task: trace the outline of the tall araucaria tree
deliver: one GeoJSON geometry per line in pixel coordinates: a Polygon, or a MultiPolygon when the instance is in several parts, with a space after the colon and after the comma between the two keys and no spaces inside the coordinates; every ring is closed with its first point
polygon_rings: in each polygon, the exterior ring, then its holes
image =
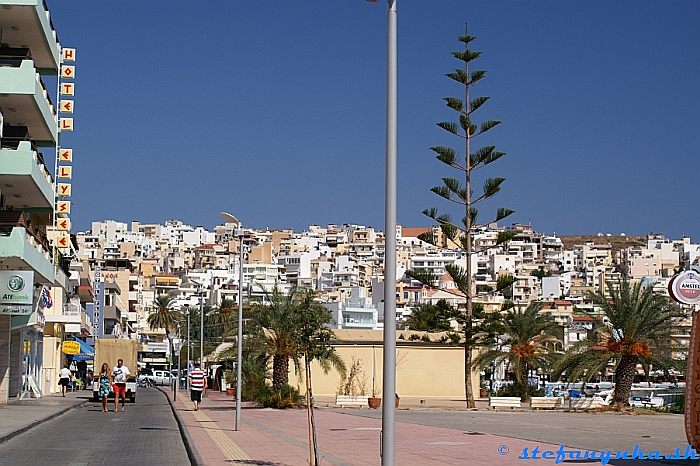
{"type": "MultiPolygon", "coordinates": [[[[473,113],[487,101],[488,97],[470,97],[471,88],[485,76],[486,70],[469,71],[471,62],[480,56],[481,52],[469,51],[469,44],[476,38],[465,34],[459,37],[459,41],[464,44],[465,50],[461,52],[452,52],[453,56],[462,62],[463,66],[445,75],[464,86],[465,98],[445,97],[447,106],[458,113],[458,122],[439,122],[439,126],[449,133],[461,139],[465,145],[464,161],[457,157],[455,149],[441,146],[430,147],[437,155],[437,159],[461,173],[464,178],[464,186],[457,178],[443,178],[443,185],[430,189],[437,195],[463,207],[465,214],[460,223],[455,223],[449,214],[439,214],[436,208],[427,209],[423,213],[438,222],[446,235],[461,246],[466,256],[466,270],[456,267],[447,270],[466,297],[466,306],[463,329],[465,342],[465,392],[467,408],[475,408],[474,396],[472,388],[472,353],[474,336],[473,327],[473,296],[472,257],[475,252],[472,236],[472,231],[479,227],[475,205],[492,197],[499,191],[504,178],[488,178],[484,180],[482,193],[473,198],[473,172],[488,165],[504,156],[505,153],[496,151],[494,146],[485,146],[472,151],[472,139],[482,135],[500,123],[500,121],[486,120],[477,125],[473,120],[473,113]]],[[[510,215],[514,211],[500,207],[491,222],[496,222],[510,215]]],[[[496,246],[510,240],[513,235],[509,232],[499,232],[496,246]]]]}

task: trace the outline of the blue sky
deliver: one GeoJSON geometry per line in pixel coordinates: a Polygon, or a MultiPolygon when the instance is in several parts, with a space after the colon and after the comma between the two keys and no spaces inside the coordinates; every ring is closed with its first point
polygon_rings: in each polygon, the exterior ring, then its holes
{"type": "MultiPolygon", "coordinates": [[[[76,48],[75,132],[64,134],[63,145],[74,149],[73,230],[86,230],[94,220],[161,222],[173,218],[209,228],[221,223],[219,211],[230,211],[249,227],[306,229],[310,224],[355,223],[384,229],[385,92],[386,88],[386,2],[368,3],[364,0],[322,1],[97,2],[48,0],[62,46],[76,48]]],[[[476,114],[477,118],[503,121],[476,145],[494,145],[507,156],[476,174],[477,193],[484,176],[507,178],[494,201],[480,206],[480,219],[487,221],[498,206],[516,210],[507,223],[530,222],[537,231],[561,234],[644,234],[658,231],[675,238],[684,234],[700,242],[700,211],[695,205],[700,143],[700,1],[530,1],[398,0],[399,186],[398,222],[410,227],[431,225],[421,212],[432,205],[459,218],[463,214],[429,191],[444,176],[458,176],[435,158],[430,146],[451,145],[464,156],[463,144],[435,125],[455,116],[441,98],[463,95],[463,88],[443,75],[461,64],[450,53],[461,48],[458,40],[468,22],[475,50],[484,52],[471,68],[488,70],[472,94],[492,97],[476,114]]]]}

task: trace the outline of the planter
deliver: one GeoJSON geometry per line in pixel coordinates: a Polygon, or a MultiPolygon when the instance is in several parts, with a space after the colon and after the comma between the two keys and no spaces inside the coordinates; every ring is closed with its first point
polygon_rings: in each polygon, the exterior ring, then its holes
{"type": "Polygon", "coordinates": [[[398,408],[399,406],[400,399],[398,395],[396,395],[395,398],[395,408],[398,408]]]}
{"type": "Polygon", "coordinates": [[[379,397],[368,397],[368,404],[371,409],[377,409],[380,407],[381,403],[381,398],[379,397]]]}
{"type": "Polygon", "coordinates": [[[481,398],[486,398],[487,396],[487,389],[483,388],[481,388],[479,392],[480,399],[481,398]]]}
{"type": "Polygon", "coordinates": [[[231,396],[235,394],[235,388],[231,387],[232,388],[226,388],[226,395],[231,396]]]}

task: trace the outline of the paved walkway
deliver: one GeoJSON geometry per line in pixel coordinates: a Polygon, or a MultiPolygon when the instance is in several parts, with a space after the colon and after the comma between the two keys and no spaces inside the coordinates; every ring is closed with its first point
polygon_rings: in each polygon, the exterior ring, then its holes
{"type": "MultiPolygon", "coordinates": [[[[215,465],[246,464],[277,466],[309,465],[308,432],[306,410],[274,410],[243,407],[241,432],[235,431],[235,402],[233,397],[217,392],[209,392],[199,411],[194,412],[186,392],[179,391],[177,401],[171,404],[183,435],[177,435],[177,428],[163,429],[173,421],[162,411],[160,420],[147,413],[127,413],[127,418],[146,416],[136,430],[139,441],[158,441],[144,449],[158,451],[157,459],[164,460],[177,449],[177,456],[196,465],[215,465]],[[175,434],[168,442],[160,444],[164,433],[175,434]]],[[[526,440],[478,431],[480,422],[462,422],[460,427],[444,427],[411,422],[396,422],[396,465],[503,465],[522,464],[521,457],[526,447],[530,458],[536,446],[538,460],[545,451],[556,452],[560,447],[552,439],[544,438],[540,441],[526,440]]],[[[315,411],[317,440],[321,465],[379,465],[381,420],[366,416],[368,409],[347,413],[322,407],[333,405],[329,400],[319,400],[320,408],[315,411]]],[[[66,397],[54,396],[11,403],[0,407],[0,450],[27,444],[44,445],[46,441],[36,442],[48,434],[41,433],[48,428],[55,435],[58,420],[39,426],[44,421],[54,418],[65,419],[69,424],[75,415],[81,416],[81,420],[71,425],[92,425],[82,419],[86,415],[106,420],[104,413],[93,414],[88,392],[75,392],[66,397]]],[[[455,400],[402,400],[401,407],[418,411],[425,406],[438,417],[458,416],[464,405],[455,400]]],[[[638,466],[660,466],[658,462],[650,460],[611,460],[608,464],[638,466]]],[[[148,463],[148,456],[129,455],[129,464],[148,463]]],[[[100,463],[103,453],[81,464],[109,464],[109,457],[100,463]]],[[[543,430],[536,419],[544,419],[535,412],[530,430],[543,430]]],[[[572,464],[601,464],[597,452],[594,460],[579,460],[572,464]]],[[[146,395],[153,395],[164,404],[166,397],[152,389],[146,395]]],[[[577,459],[574,452],[565,454],[567,460],[577,459]]],[[[127,405],[127,412],[132,408],[142,408],[138,400],[136,405],[127,405]]],[[[677,444],[670,447],[661,454],[672,453],[677,444]]],[[[173,393],[166,388],[164,392],[171,401],[173,393]]],[[[556,459],[556,453],[550,453],[552,462],[556,459]]],[[[81,443],[78,449],[91,448],[81,443]]],[[[109,446],[108,435],[103,441],[109,446]]],[[[71,428],[59,428],[60,433],[71,428]]],[[[695,461],[680,464],[699,464],[695,461]]]]}
{"type": "Polygon", "coordinates": [[[0,404],[0,444],[46,421],[61,415],[81,404],[88,401],[88,397],[92,395],[92,391],[82,391],[80,392],[68,392],[66,398],[59,394],[53,394],[37,399],[32,398],[20,401],[12,399],[8,405],[0,404]]]}
{"type": "MultiPolygon", "coordinates": [[[[43,422],[0,444],[0,466],[32,466],[46,464],[61,466],[110,465],[130,466],[151,465],[174,466],[186,466],[191,464],[175,417],[164,394],[154,389],[140,390],[135,404],[127,403],[124,412],[102,412],[101,403],[81,399],[82,394],[65,397],[66,402],[75,401],[74,408],[50,420],[43,422]]],[[[0,418],[0,425],[4,425],[5,415],[16,420],[49,400],[43,398],[39,400],[30,400],[21,405],[13,405],[3,408],[0,418]]]]}
{"type": "MultiPolygon", "coordinates": [[[[235,399],[218,392],[210,391],[197,412],[192,410],[192,404],[181,392],[175,405],[203,465],[243,464],[300,466],[309,464],[307,415],[305,410],[280,410],[243,408],[241,431],[235,432],[235,399]]],[[[534,447],[539,446],[538,458],[545,451],[557,451],[558,445],[529,441],[470,431],[396,422],[396,465],[510,465],[522,462],[518,458],[527,447],[530,456],[534,447]]],[[[347,414],[325,409],[317,409],[315,413],[318,450],[322,465],[379,465],[381,420],[347,414]]],[[[661,464],[650,460],[612,460],[609,464],[642,465],[653,466],[661,464]]],[[[600,461],[583,461],[579,459],[575,464],[601,464],[600,461]]],[[[550,461],[554,463],[555,455],[550,461]]]]}

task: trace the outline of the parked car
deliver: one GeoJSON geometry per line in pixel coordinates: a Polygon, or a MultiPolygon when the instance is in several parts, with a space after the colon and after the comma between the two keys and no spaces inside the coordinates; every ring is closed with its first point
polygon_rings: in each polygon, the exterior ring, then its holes
{"type": "Polygon", "coordinates": [[[173,378],[172,374],[165,370],[154,370],[153,373],[153,380],[156,385],[169,385],[172,378],[173,378]]]}

